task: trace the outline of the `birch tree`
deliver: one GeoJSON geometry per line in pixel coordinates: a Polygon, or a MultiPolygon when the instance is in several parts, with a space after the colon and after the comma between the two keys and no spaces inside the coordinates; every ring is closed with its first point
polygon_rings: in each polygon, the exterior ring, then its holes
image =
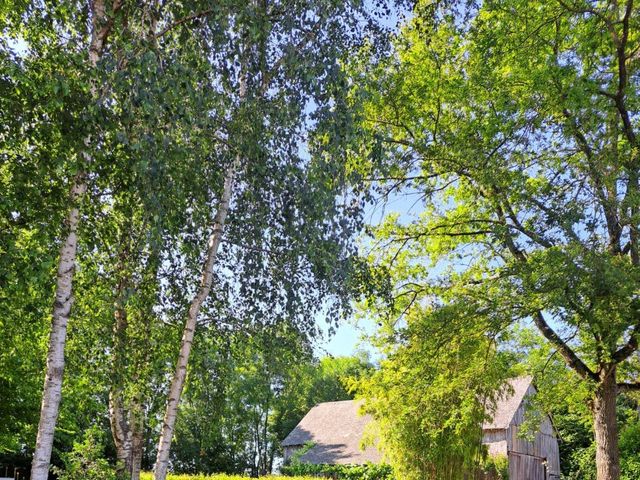
{"type": "MultiPolygon", "coordinates": [[[[200,312],[217,277],[231,293],[228,300],[232,308],[253,321],[275,321],[289,314],[301,329],[313,331],[308,318],[310,310],[318,309],[324,292],[331,293],[344,306],[349,295],[345,276],[340,273],[349,269],[349,237],[358,223],[359,204],[344,208],[336,203],[344,177],[329,180],[328,161],[323,167],[309,168],[299,156],[299,142],[303,141],[307,103],[315,102],[320,113],[335,109],[333,91],[342,79],[338,61],[347,52],[346,48],[361,38],[363,26],[368,29],[370,20],[360,5],[351,3],[311,2],[299,5],[286,2],[251,3],[238,10],[230,23],[234,64],[230,77],[222,81],[235,101],[224,135],[226,155],[230,158],[203,262],[200,284],[189,306],[177,362],[169,391],[154,473],[156,479],[166,479],[170,448],[181,394],[186,377],[189,357],[200,312]],[[226,253],[226,267],[217,266],[225,225],[230,220],[229,242],[232,246],[226,253]],[[236,204],[228,219],[229,203],[234,195],[236,204]],[[225,268],[235,273],[229,280],[223,280],[225,268]],[[310,189],[294,194],[295,187],[310,189]],[[309,241],[319,248],[311,253],[309,241]],[[314,199],[318,201],[315,205],[303,204],[314,199]],[[338,259],[345,263],[331,265],[338,259]]],[[[212,63],[228,64],[230,56],[226,52],[213,55],[212,63]]],[[[332,166],[338,174],[345,175],[340,166],[332,166]]]]}
{"type": "MultiPolygon", "coordinates": [[[[143,451],[144,404],[150,400],[143,395],[152,379],[145,372],[164,352],[154,355],[150,353],[150,339],[139,332],[154,330],[150,323],[157,323],[160,291],[161,264],[169,251],[180,249],[172,240],[185,235],[185,227],[199,218],[193,210],[205,210],[209,183],[218,179],[217,165],[207,165],[202,160],[216,143],[206,137],[218,113],[216,94],[200,87],[209,71],[203,51],[217,47],[209,33],[218,29],[217,21],[207,19],[208,10],[194,16],[181,10],[148,8],[147,14],[149,31],[137,47],[144,50],[144,42],[155,44],[153,53],[142,56],[134,49],[133,54],[124,52],[118,63],[126,66],[127,78],[119,83],[113,94],[117,110],[117,131],[112,148],[118,152],[118,163],[109,171],[108,181],[100,186],[112,197],[108,217],[113,226],[105,229],[100,246],[113,252],[104,268],[117,280],[114,286],[114,323],[112,349],[112,383],[109,398],[110,423],[119,461],[118,477],[138,479],[143,451]],[[128,318],[132,310],[137,320],[133,325],[128,318]],[[172,187],[168,190],[163,182],[169,182],[172,187]],[[189,27],[187,35],[179,30],[189,27]]],[[[94,220],[97,232],[103,230],[104,212],[98,212],[94,220]]]]}
{"type": "MultiPolygon", "coordinates": [[[[82,157],[82,162],[70,183],[69,208],[65,222],[65,231],[59,255],[54,303],[41,410],[39,425],[30,478],[41,480],[48,478],[50,461],[55,429],[61,398],[62,383],[64,366],[64,354],[67,327],[73,303],[73,285],[78,239],[78,226],[80,219],[80,205],[87,189],[87,165],[91,163],[92,138],[88,136],[85,140],[85,148],[76,153],[82,157]]],[[[88,58],[88,69],[95,69],[103,53],[115,24],[117,15],[122,6],[121,2],[115,0],[112,5],[107,5],[101,0],[96,0],[91,3],[91,31],[87,54],[88,58]]],[[[97,86],[91,86],[92,100],[97,103],[100,94],[97,86]]]]}

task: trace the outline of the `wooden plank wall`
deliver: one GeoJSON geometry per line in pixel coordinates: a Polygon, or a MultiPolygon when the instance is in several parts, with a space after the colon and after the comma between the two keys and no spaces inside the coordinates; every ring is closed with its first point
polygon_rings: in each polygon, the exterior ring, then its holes
{"type": "MultiPolygon", "coordinates": [[[[560,476],[560,466],[558,442],[554,432],[553,427],[549,418],[545,417],[541,423],[539,430],[532,442],[519,437],[519,427],[523,422],[525,418],[526,400],[518,409],[507,432],[507,438],[508,450],[516,454],[529,456],[545,462],[549,476],[554,475],[560,476]]],[[[513,476],[513,480],[524,479],[530,478],[525,476],[513,476]]],[[[526,395],[536,393],[532,385],[526,395]]],[[[534,468],[527,463],[523,468],[534,468]]]]}

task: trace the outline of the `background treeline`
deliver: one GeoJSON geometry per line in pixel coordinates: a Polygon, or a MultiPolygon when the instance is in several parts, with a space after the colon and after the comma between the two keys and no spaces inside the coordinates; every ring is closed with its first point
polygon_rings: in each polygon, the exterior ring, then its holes
{"type": "MultiPolygon", "coordinates": [[[[279,443],[314,405],[320,402],[353,398],[345,386],[348,379],[367,375],[373,367],[366,356],[314,359],[310,346],[289,329],[268,329],[257,332],[229,332],[223,336],[218,332],[205,327],[195,348],[188,382],[180,408],[171,457],[173,470],[185,473],[217,473],[268,474],[282,453],[279,443]]],[[[84,459],[106,459],[109,465],[115,465],[116,455],[108,417],[109,401],[108,371],[101,371],[98,365],[88,365],[81,354],[77,359],[69,358],[69,377],[60,423],[62,434],[57,437],[52,464],[60,468],[76,465],[73,460],[78,454],[84,459]],[[85,364],[80,371],[73,370],[78,364],[85,364]]],[[[0,457],[0,464],[11,472],[17,466],[24,474],[29,470],[33,440],[39,412],[37,399],[41,385],[34,382],[32,391],[16,377],[13,382],[23,385],[21,389],[8,388],[3,398],[8,406],[23,404],[23,408],[5,416],[0,457]],[[30,405],[25,402],[31,397],[35,398],[30,405]]],[[[142,469],[152,470],[156,455],[154,439],[163,413],[164,401],[161,391],[162,385],[150,385],[143,408],[147,420],[145,427],[142,469]]],[[[85,469],[79,469],[77,478],[87,474],[85,469]]],[[[109,466],[102,471],[103,475],[113,471],[109,466]]]]}

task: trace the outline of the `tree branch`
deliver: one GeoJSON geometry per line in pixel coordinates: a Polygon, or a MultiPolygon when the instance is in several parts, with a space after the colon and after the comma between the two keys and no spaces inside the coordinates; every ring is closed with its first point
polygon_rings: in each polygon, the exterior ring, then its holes
{"type": "Polygon", "coordinates": [[[626,383],[622,382],[624,383],[618,383],[617,386],[618,390],[623,392],[626,391],[640,391],[640,383],[626,383]]]}
{"type": "Polygon", "coordinates": [[[568,366],[578,373],[583,378],[598,381],[598,377],[577,355],[569,346],[555,331],[546,321],[541,311],[537,311],[533,316],[534,323],[546,339],[555,346],[557,350],[564,359],[568,366]]]}
{"type": "Polygon", "coordinates": [[[188,15],[172,23],[160,31],[154,34],[155,38],[161,37],[167,33],[174,28],[185,23],[192,21],[199,18],[204,17],[212,13],[213,13],[214,9],[208,9],[188,15]]]}
{"type": "Polygon", "coordinates": [[[638,348],[638,334],[640,334],[640,325],[637,324],[631,331],[629,339],[625,345],[618,350],[613,354],[612,359],[616,364],[621,362],[625,360],[635,352],[638,348]]]}

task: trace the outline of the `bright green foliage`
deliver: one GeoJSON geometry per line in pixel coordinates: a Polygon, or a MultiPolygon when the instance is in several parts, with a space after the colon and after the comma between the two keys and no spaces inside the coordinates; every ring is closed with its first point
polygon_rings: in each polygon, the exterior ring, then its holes
{"type": "Polygon", "coordinates": [[[482,424],[492,410],[498,388],[508,374],[510,355],[496,349],[502,318],[478,317],[476,305],[461,298],[439,308],[422,308],[415,306],[405,315],[406,327],[385,336],[383,340],[387,347],[387,358],[381,362],[381,368],[369,379],[365,379],[358,384],[358,391],[368,399],[364,408],[377,419],[375,431],[370,432],[373,439],[379,438],[380,446],[400,478],[413,480],[424,479],[453,479],[464,478],[484,461],[486,454],[482,444],[482,424]]]}
{"type": "MultiPolygon", "coordinates": [[[[205,475],[169,474],[167,478],[170,480],[243,480],[249,478],[245,476],[221,474],[205,475]]],[[[259,477],[269,480],[285,479],[290,480],[314,480],[318,477],[312,476],[306,476],[286,477],[275,475],[269,475],[259,477]]],[[[141,480],[153,480],[153,474],[149,472],[141,474],[141,480]]]]}
{"type": "Polygon", "coordinates": [[[487,457],[484,463],[481,467],[481,471],[490,478],[494,478],[497,480],[509,480],[509,461],[507,457],[503,455],[494,457],[487,457]]]}
{"type": "Polygon", "coordinates": [[[394,478],[392,467],[386,464],[374,464],[370,463],[363,465],[321,464],[314,464],[301,462],[300,458],[314,446],[314,442],[309,442],[295,452],[280,469],[283,474],[289,477],[299,475],[327,476],[332,478],[350,480],[393,480],[394,478]]]}
{"type": "Polygon", "coordinates": [[[350,465],[320,465],[304,463],[294,463],[281,468],[283,473],[289,478],[302,475],[316,476],[323,476],[343,480],[394,480],[392,468],[388,465],[382,464],[350,465]]]}
{"type": "MultiPolygon", "coordinates": [[[[451,452],[470,463],[480,452],[448,436],[443,426],[461,434],[481,418],[471,407],[482,374],[482,352],[500,357],[510,336],[502,333],[520,322],[534,322],[555,353],[572,371],[573,396],[593,400],[606,380],[617,376],[621,389],[637,389],[638,301],[640,281],[639,226],[640,219],[639,149],[636,114],[640,100],[637,72],[640,64],[633,54],[640,47],[640,10],[631,3],[501,0],[466,4],[470,8],[457,14],[428,7],[432,2],[418,2],[416,18],[409,22],[395,41],[394,54],[372,65],[367,51],[351,66],[353,107],[359,109],[361,141],[355,141],[350,153],[351,169],[369,180],[382,198],[405,199],[414,211],[388,217],[374,231],[372,263],[390,272],[394,298],[382,300],[371,296],[364,309],[399,330],[386,344],[397,345],[373,385],[374,398],[385,406],[373,409],[383,418],[382,428],[397,436],[391,463],[412,470],[425,455],[427,459],[451,452]],[[396,433],[383,422],[404,418],[402,414],[414,408],[426,417],[407,415],[407,423],[396,422],[396,433]],[[466,421],[446,422],[457,409],[466,421]],[[383,399],[394,387],[399,391],[388,402],[383,399]],[[464,402],[469,379],[471,396],[464,402]]],[[[484,393],[499,384],[500,371],[488,371],[484,393]]],[[[615,473],[615,446],[605,453],[615,473]]]]}

